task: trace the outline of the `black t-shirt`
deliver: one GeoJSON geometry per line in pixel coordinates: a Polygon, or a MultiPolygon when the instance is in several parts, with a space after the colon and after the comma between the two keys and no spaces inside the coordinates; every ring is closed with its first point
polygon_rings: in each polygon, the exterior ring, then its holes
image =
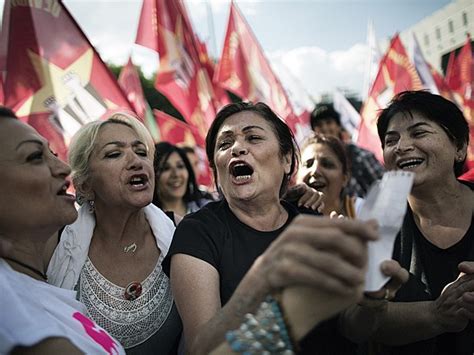
{"type": "MultiPolygon", "coordinates": [[[[397,238],[395,245],[393,258],[400,262],[401,266],[410,271],[410,277],[407,283],[403,285],[397,293],[396,302],[412,302],[433,300],[437,299],[445,286],[456,279],[459,275],[458,264],[463,261],[474,261],[474,215],[471,220],[471,224],[466,233],[459,242],[447,249],[441,249],[429,242],[422,234],[415,223],[412,211],[409,205],[402,228],[397,238]]],[[[394,355],[442,355],[446,354],[465,355],[472,355],[474,351],[474,322],[470,321],[466,328],[462,331],[457,333],[446,333],[430,339],[392,348],[383,353],[394,355]]],[[[473,189],[474,184],[462,182],[473,189]]]]}
{"type": "MultiPolygon", "coordinates": [[[[469,260],[469,254],[473,247],[474,239],[474,218],[468,230],[462,239],[452,246],[446,249],[440,248],[433,244],[424,237],[417,228],[414,235],[419,246],[421,261],[424,267],[426,274],[431,295],[434,299],[438,298],[445,286],[449,283],[455,281],[459,274],[458,264],[463,261],[469,260]]],[[[436,342],[436,354],[440,355],[445,354],[467,354],[472,355],[462,342],[466,341],[456,333],[445,333],[437,337],[436,342]]],[[[460,334],[467,333],[473,326],[471,321],[466,330],[460,334]]],[[[474,339],[470,340],[474,343],[474,339]]]]}
{"type": "Polygon", "coordinates": [[[430,292],[434,299],[438,298],[445,286],[449,283],[455,281],[459,274],[458,264],[469,259],[469,252],[472,250],[474,241],[474,219],[472,219],[470,226],[463,238],[455,244],[446,249],[439,248],[424,237],[418,229],[415,230],[415,239],[419,246],[421,261],[427,277],[430,292]]]}
{"type": "MultiPolygon", "coordinates": [[[[292,205],[282,202],[289,215],[287,222],[279,229],[267,232],[258,231],[241,222],[231,211],[226,200],[208,203],[197,212],[185,216],[177,228],[167,258],[171,258],[175,254],[181,253],[193,256],[209,263],[219,272],[221,302],[224,306],[230,298],[240,282],[253,263],[281,233],[299,212],[292,205]]],[[[169,262],[165,261],[165,271],[169,266],[169,262]]]]}
{"type": "MultiPolygon", "coordinates": [[[[274,231],[264,232],[253,229],[240,221],[231,211],[226,200],[209,203],[198,211],[186,216],[177,227],[168,255],[163,263],[165,272],[169,274],[170,260],[173,254],[182,253],[196,257],[209,263],[219,271],[221,304],[226,304],[242,279],[254,262],[283,231],[299,213],[317,214],[309,209],[297,209],[292,205],[283,201],[282,204],[287,211],[289,216],[287,222],[280,228],[274,231]]],[[[356,354],[354,345],[337,332],[337,316],[313,328],[301,342],[301,354],[339,354],[356,354]]]]}

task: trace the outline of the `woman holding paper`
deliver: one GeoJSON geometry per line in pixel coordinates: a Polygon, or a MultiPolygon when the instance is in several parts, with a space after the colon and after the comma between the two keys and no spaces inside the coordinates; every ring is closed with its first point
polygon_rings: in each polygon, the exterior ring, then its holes
{"type": "Polygon", "coordinates": [[[440,96],[421,91],[399,93],[381,114],[377,124],[383,150],[386,167],[390,170],[412,171],[416,174],[412,190],[408,198],[408,208],[402,228],[395,243],[394,259],[410,272],[409,281],[399,290],[394,301],[379,309],[378,317],[381,324],[372,338],[391,347],[385,351],[391,354],[472,354],[474,350],[474,227],[473,219],[474,205],[473,184],[457,180],[466,159],[469,140],[469,128],[465,118],[456,105],[440,96]]]}
{"type": "Polygon", "coordinates": [[[313,287],[336,298],[359,292],[363,269],[366,240],[376,237],[376,230],[370,224],[349,220],[340,220],[299,215],[299,210],[280,200],[296,167],[297,151],[292,133],[283,121],[265,104],[235,103],[225,107],[217,114],[206,139],[206,148],[211,167],[224,196],[221,201],[209,203],[194,214],[186,216],[178,226],[170,249],[171,263],[171,282],[177,306],[183,321],[187,351],[196,354],[206,354],[223,341],[226,331],[238,328],[246,312],[253,312],[268,294],[277,294],[284,288],[294,286],[313,287]]]}

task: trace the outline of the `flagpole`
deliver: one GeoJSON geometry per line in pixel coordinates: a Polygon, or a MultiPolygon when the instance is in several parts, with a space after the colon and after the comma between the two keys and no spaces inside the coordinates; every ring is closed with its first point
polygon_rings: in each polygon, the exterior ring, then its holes
{"type": "Polygon", "coordinates": [[[218,58],[216,40],[215,31],[212,8],[209,2],[206,2],[207,15],[208,21],[208,29],[210,37],[210,41],[212,46],[212,50],[213,58],[218,58]]]}

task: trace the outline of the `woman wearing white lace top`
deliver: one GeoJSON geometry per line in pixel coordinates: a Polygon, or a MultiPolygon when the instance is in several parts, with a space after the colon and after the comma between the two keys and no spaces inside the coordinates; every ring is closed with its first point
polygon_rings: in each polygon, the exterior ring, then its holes
{"type": "Polygon", "coordinates": [[[154,147],[151,137],[145,127],[134,117],[121,113],[114,113],[108,120],[92,122],[82,127],[72,139],[69,149],[69,159],[72,169],[72,177],[80,206],[78,220],[64,229],[48,269],[49,279],[57,286],[78,291],[78,299],[86,305],[89,316],[120,341],[129,354],[138,353],[142,354],[151,353],[167,354],[176,353],[181,331],[181,323],[173,301],[168,277],[162,272],[161,263],[168,251],[174,230],[173,222],[158,208],[151,203],[154,189],[153,155],[154,147]]]}

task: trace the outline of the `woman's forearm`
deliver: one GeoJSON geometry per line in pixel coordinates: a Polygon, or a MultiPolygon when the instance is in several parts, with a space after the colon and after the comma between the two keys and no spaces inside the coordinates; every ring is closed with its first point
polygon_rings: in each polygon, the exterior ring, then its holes
{"type": "Polygon", "coordinates": [[[243,321],[245,314],[250,313],[255,311],[268,294],[269,290],[261,280],[257,280],[254,274],[248,272],[237,288],[234,293],[225,306],[220,309],[208,322],[203,325],[192,340],[187,346],[189,354],[208,354],[215,348],[224,341],[226,332],[233,329],[238,328],[243,321]]]}

